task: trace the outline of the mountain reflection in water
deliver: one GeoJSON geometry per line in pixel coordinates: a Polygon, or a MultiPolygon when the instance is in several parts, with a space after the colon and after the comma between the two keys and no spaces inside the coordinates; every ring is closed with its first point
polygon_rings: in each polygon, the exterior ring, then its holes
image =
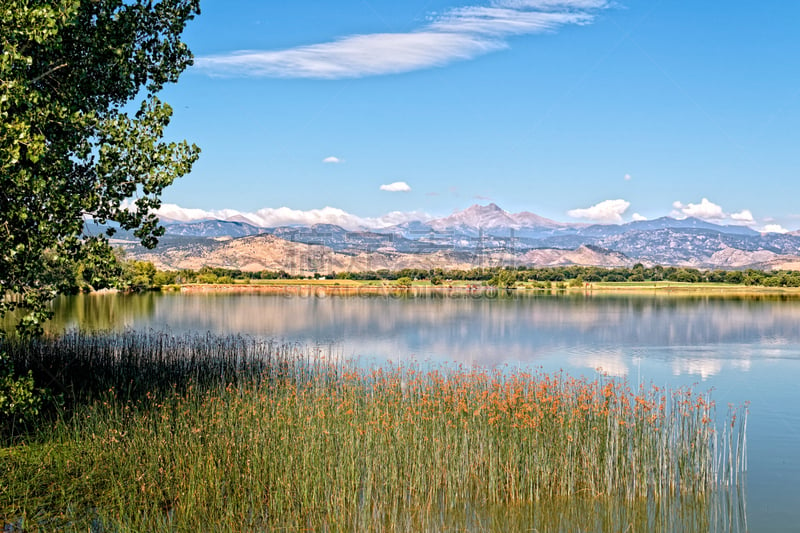
{"type": "Polygon", "coordinates": [[[56,317],[50,326],[51,332],[76,327],[92,330],[151,329],[179,332],[204,331],[264,336],[303,344],[332,346],[346,356],[396,360],[408,358],[456,361],[487,366],[509,363],[531,364],[556,354],[566,355],[571,366],[592,369],[600,368],[612,375],[628,375],[631,357],[659,358],[672,362],[672,373],[697,375],[704,379],[731,365],[746,372],[753,357],[798,357],[800,342],[800,299],[776,298],[764,295],[727,297],[661,296],[597,294],[552,294],[437,292],[363,294],[356,296],[314,291],[305,294],[193,293],[189,294],[85,295],[61,298],[55,305],[56,317]]]}

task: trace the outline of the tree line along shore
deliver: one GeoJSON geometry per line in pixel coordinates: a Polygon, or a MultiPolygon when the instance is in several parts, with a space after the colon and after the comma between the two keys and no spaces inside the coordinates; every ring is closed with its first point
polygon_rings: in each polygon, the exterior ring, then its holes
{"type": "Polygon", "coordinates": [[[404,288],[430,286],[439,287],[482,286],[504,288],[559,289],[623,287],[631,288],[678,287],[687,285],[765,288],[800,288],[800,271],[747,269],[743,270],[706,270],[688,267],[635,265],[631,267],[558,266],[552,267],[519,266],[515,267],[476,267],[468,270],[435,268],[431,269],[410,268],[395,270],[384,269],[356,272],[334,272],[299,275],[280,270],[247,271],[208,266],[195,270],[160,270],[150,262],[134,260],[122,262],[117,276],[106,280],[93,279],[94,273],[82,269],[76,270],[73,283],[67,292],[90,292],[103,289],[116,289],[124,291],[170,290],[189,285],[276,285],[351,286],[361,287],[374,285],[404,288]]]}

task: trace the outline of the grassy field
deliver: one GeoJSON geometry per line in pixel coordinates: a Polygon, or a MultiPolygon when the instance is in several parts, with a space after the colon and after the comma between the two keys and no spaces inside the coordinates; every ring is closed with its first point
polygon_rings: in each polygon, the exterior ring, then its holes
{"type": "Polygon", "coordinates": [[[632,388],[624,381],[609,378],[597,380],[520,371],[511,373],[459,367],[361,367],[245,337],[181,336],[130,334],[89,337],[75,334],[5,347],[19,368],[32,368],[38,380],[64,396],[62,404],[7,437],[0,453],[0,521],[19,530],[167,531],[226,530],[428,530],[509,527],[535,523],[546,530],[669,530],[682,523],[687,530],[704,529],[725,514],[714,498],[737,485],[744,470],[745,412],[730,412],[719,421],[710,395],[686,389],[632,388]]]}
{"type": "MultiPolygon", "coordinates": [[[[662,281],[658,282],[599,282],[585,283],[580,286],[569,286],[568,282],[559,284],[554,282],[549,288],[543,288],[532,282],[518,282],[510,292],[525,293],[610,293],[617,292],[668,295],[668,294],[753,295],[800,295],[800,288],[792,287],[769,287],[722,283],[700,283],[662,281]]],[[[183,291],[224,291],[228,290],[247,291],[269,291],[326,289],[336,291],[362,291],[409,290],[399,286],[394,281],[382,280],[352,280],[276,279],[274,280],[238,280],[232,284],[223,285],[215,284],[190,284],[179,287],[183,291]]],[[[508,289],[485,286],[482,281],[447,281],[439,285],[433,285],[427,280],[413,281],[409,289],[437,291],[463,290],[476,291],[487,290],[504,292],[508,289]]]]}
{"type": "Polygon", "coordinates": [[[739,284],[704,282],[703,283],[660,281],[658,282],[594,282],[589,284],[589,290],[643,290],[666,291],[709,291],[743,293],[747,292],[758,293],[778,293],[783,292],[800,294],[800,288],[751,286],[739,284]]]}
{"type": "MultiPolygon", "coordinates": [[[[362,280],[340,279],[255,279],[253,280],[234,280],[233,285],[271,286],[278,287],[338,287],[349,288],[372,287],[378,288],[391,287],[398,287],[397,282],[389,280],[362,280]]],[[[441,285],[432,285],[428,280],[412,281],[412,287],[437,287],[441,288],[456,287],[465,287],[480,285],[480,282],[455,281],[444,283],[441,285]]],[[[200,283],[186,286],[202,286],[200,283]]]]}

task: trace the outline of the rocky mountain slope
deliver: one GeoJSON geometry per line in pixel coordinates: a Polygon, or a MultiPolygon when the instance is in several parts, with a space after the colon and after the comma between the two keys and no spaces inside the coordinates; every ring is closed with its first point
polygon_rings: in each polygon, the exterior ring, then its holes
{"type": "Polygon", "coordinates": [[[133,256],[150,260],[160,266],[170,268],[197,268],[207,265],[248,270],[284,270],[295,273],[392,268],[470,268],[476,266],[519,265],[561,265],[628,266],[636,263],[730,269],[755,268],[797,268],[800,263],[800,234],[759,233],[747,227],[720,225],[694,218],[676,219],[668,217],[624,224],[572,224],[553,221],[528,212],[510,214],[494,204],[475,206],[440,219],[418,220],[379,229],[351,231],[332,224],[301,225],[264,228],[239,220],[209,220],[165,223],[166,234],[156,251],[146,251],[136,246],[130,236],[121,235],[119,240],[133,256]]]}
{"type": "Polygon", "coordinates": [[[327,246],[294,242],[263,234],[255,236],[224,240],[188,241],[183,243],[173,240],[153,251],[147,251],[128,242],[124,244],[132,257],[153,262],[160,269],[198,269],[204,266],[218,267],[248,271],[283,270],[292,274],[309,275],[316,273],[328,274],[332,272],[365,271],[385,269],[394,270],[407,268],[428,269],[438,268],[453,269],[469,269],[475,267],[522,265],[532,264],[553,266],[568,265],[586,265],[630,266],[634,263],[622,254],[584,246],[574,250],[538,249],[519,254],[498,250],[480,252],[441,250],[423,253],[407,253],[389,250],[338,252],[327,246]]]}

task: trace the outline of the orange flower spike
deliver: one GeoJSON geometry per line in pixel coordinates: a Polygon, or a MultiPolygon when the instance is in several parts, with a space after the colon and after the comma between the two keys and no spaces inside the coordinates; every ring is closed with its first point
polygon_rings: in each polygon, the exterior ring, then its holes
{"type": "Polygon", "coordinates": [[[613,383],[609,382],[606,386],[604,386],[602,391],[604,396],[607,398],[612,398],[616,395],[615,394],[613,383]]]}
{"type": "Polygon", "coordinates": [[[704,396],[698,396],[696,407],[699,409],[705,406],[705,401],[703,397],[704,396]]]}

